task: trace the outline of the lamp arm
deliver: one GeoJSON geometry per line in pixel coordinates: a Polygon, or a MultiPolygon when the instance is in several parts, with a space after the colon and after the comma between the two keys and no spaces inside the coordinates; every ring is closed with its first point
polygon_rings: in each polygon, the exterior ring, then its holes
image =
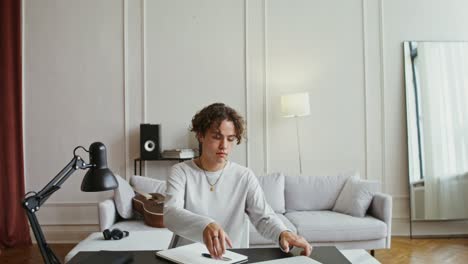
{"type": "Polygon", "coordinates": [[[41,190],[33,196],[37,196],[41,201],[39,205],[42,205],[52,193],[58,190],[61,186],[71,175],[75,171],[79,169],[85,169],[89,168],[93,166],[92,164],[86,164],[80,156],[74,155],[73,159],[69,163],[41,190]]]}
{"type": "Polygon", "coordinates": [[[95,166],[92,164],[86,164],[80,156],[74,155],[73,159],[42,189],[36,193],[32,192],[31,195],[26,194],[22,204],[23,208],[26,210],[27,216],[39,247],[45,263],[48,264],[61,263],[49,247],[47,243],[37,218],[36,213],[44,202],[55,192],[60,189],[61,185],[78,169],[85,169],[95,166]]]}

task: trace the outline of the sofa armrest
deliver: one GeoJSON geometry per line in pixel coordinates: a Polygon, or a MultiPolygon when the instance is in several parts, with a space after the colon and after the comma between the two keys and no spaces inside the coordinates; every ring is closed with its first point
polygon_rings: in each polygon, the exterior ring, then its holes
{"type": "Polygon", "coordinates": [[[369,214],[382,221],[386,223],[387,227],[387,236],[386,247],[390,249],[391,241],[391,232],[392,224],[391,226],[392,218],[392,198],[390,195],[382,193],[376,193],[373,197],[369,210],[369,214]]]}
{"type": "Polygon", "coordinates": [[[117,213],[115,205],[113,199],[108,199],[101,202],[100,202],[98,206],[99,216],[99,220],[100,230],[103,231],[109,228],[116,222],[117,218],[117,213]]]}

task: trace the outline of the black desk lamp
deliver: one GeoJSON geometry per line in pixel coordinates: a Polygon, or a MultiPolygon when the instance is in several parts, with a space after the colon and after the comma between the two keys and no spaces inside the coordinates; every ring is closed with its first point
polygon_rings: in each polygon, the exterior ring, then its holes
{"type": "Polygon", "coordinates": [[[105,145],[100,142],[95,142],[90,145],[88,152],[84,147],[80,146],[76,147],[73,152],[74,157],[44,188],[38,192],[28,192],[25,197],[22,203],[24,209],[26,210],[27,216],[44,260],[45,264],[60,263],[57,257],[49,247],[46,241],[43,233],[35,214],[40,208],[43,203],[67,180],[72,173],[79,169],[89,169],[85,175],[80,189],[85,192],[94,192],[110,190],[118,187],[118,183],[112,172],[108,169],[107,164],[106,149],[105,145]],[[75,154],[76,150],[80,148],[89,153],[90,162],[86,164],[81,157],[75,154]]]}

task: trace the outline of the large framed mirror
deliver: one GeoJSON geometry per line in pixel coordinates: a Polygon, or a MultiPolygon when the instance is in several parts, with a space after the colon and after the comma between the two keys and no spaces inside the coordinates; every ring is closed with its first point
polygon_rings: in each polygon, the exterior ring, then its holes
{"type": "Polygon", "coordinates": [[[468,42],[431,42],[411,41],[404,43],[404,58],[406,94],[409,178],[410,208],[410,235],[412,238],[412,221],[434,221],[463,220],[468,219],[468,42]]]}

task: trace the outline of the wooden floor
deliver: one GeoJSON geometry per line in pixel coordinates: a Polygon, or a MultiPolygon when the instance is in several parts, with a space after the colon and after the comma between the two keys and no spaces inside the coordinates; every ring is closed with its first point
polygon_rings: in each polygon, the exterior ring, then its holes
{"type": "MultiPolygon", "coordinates": [[[[0,253],[0,263],[3,264],[36,264],[43,263],[43,259],[37,246],[33,245],[34,246],[12,248],[10,249],[6,249],[0,253]]],[[[49,244],[49,245],[55,254],[59,259],[59,260],[63,261],[66,255],[76,244],[49,244]]]]}
{"type": "MultiPolygon", "coordinates": [[[[392,248],[389,250],[376,250],[376,258],[382,263],[413,263],[417,264],[436,263],[468,263],[468,238],[440,239],[411,239],[404,237],[394,237],[392,240],[392,248]]],[[[17,264],[22,263],[29,264],[42,263],[42,258],[39,251],[36,246],[8,249],[0,253],[0,263],[5,264],[17,264]]],[[[51,248],[62,261],[65,256],[74,246],[74,244],[51,244],[51,248]]]]}
{"type": "Polygon", "coordinates": [[[430,263],[468,263],[468,238],[452,238],[448,239],[444,238],[430,239],[410,239],[406,237],[393,237],[391,248],[390,250],[376,250],[375,257],[382,263],[413,263],[417,264],[430,263]]]}

